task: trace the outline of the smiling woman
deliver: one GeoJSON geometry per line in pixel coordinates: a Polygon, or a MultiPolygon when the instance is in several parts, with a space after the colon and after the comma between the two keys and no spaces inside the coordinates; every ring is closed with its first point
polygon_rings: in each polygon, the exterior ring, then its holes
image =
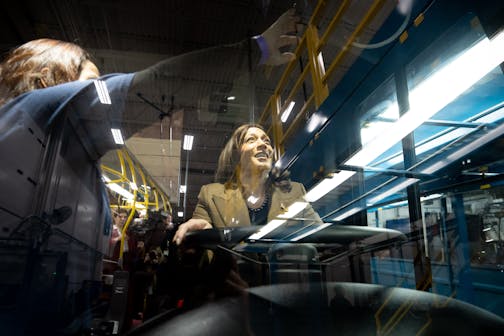
{"type": "Polygon", "coordinates": [[[256,124],[245,124],[236,129],[221,153],[214,183],[203,186],[198,197],[198,203],[191,219],[180,226],[174,238],[177,244],[181,244],[186,232],[217,227],[232,227],[256,225],[264,225],[274,220],[288,211],[290,206],[302,202],[305,206],[296,215],[305,219],[309,223],[322,223],[320,218],[310,205],[304,202],[305,189],[302,184],[290,181],[287,174],[279,176],[273,166],[273,148],[269,137],[261,126],[256,124]]]}

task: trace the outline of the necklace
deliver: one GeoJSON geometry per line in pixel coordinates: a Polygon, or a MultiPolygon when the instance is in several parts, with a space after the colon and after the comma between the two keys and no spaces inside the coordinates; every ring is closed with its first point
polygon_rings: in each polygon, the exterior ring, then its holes
{"type": "Polygon", "coordinates": [[[247,206],[249,210],[250,211],[254,212],[258,212],[262,210],[268,203],[268,193],[265,193],[264,199],[262,203],[259,207],[255,208],[250,208],[252,207],[248,204],[252,203],[253,206],[260,198],[257,198],[252,196],[247,199],[247,206]],[[255,199],[255,203],[254,201],[255,199]]]}

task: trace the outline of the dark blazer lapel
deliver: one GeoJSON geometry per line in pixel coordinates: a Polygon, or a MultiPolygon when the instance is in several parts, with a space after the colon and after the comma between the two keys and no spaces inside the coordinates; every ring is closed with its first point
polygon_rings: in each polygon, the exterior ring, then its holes
{"type": "Polygon", "coordinates": [[[212,199],[222,222],[222,226],[250,226],[250,221],[246,205],[238,189],[228,189],[223,193],[216,194],[212,196],[212,199]]]}

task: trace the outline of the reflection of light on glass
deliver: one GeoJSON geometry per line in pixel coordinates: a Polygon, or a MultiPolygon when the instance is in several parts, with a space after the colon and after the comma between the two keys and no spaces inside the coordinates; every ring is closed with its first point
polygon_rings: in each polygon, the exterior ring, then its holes
{"type": "Polygon", "coordinates": [[[384,127],[385,127],[390,124],[389,122],[379,121],[374,121],[376,122],[372,122],[361,128],[361,141],[362,145],[365,145],[378,136],[383,132],[384,127]]]}
{"type": "Polygon", "coordinates": [[[324,116],[319,114],[320,113],[314,113],[310,118],[310,119],[307,126],[307,131],[311,133],[321,126],[327,121],[327,117],[324,116]]]}
{"type": "Polygon", "coordinates": [[[103,104],[111,104],[111,101],[108,89],[105,82],[101,80],[93,80],[100,102],[103,104]]]}
{"type": "Polygon", "coordinates": [[[137,183],[131,182],[130,183],[130,188],[133,190],[138,190],[138,188],[136,184],[137,183]]]}
{"type": "Polygon", "coordinates": [[[476,149],[482,146],[496,138],[504,134],[504,124],[502,124],[491,131],[465,146],[451,154],[443,160],[439,160],[432,165],[421,170],[422,173],[430,174],[435,172],[445,167],[449,164],[455,161],[460,159],[476,149]]]}
{"type": "MultiPolygon", "coordinates": [[[[504,60],[504,33],[502,32],[490,41],[488,38],[483,39],[471,48],[462,53],[451,62],[443,67],[423,81],[412,90],[409,95],[410,109],[398,120],[382,130],[381,135],[368,143],[358,152],[343,164],[354,166],[366,166],[391,147],[398,142],[472,86],[504,60]]],[[[333,183],[333,187],[324,189],[323,193],[319,192],[314,197],[315,201],[319,199],[344,181],[338,179],[337,183],[333,183]]],[[[308,194],[320,186],[316,185],[308,194]]],[[[347,178],[353,175],[349,174],[347,178]]]]}
{"type": "Polygon", "coordinates": [[[228,96],[227,99],[228,101],[232,101],[236,99],[236,97],[234,96],[228,96]]]}
{"type": "Polygon", "coordinates": [[[294,241],[298,241],[323,229],[333,224],[331,223],[323,223],[325,224],[318,225],[314,228],[300,235],[296,236],[289,240],[294,241]]]}
{"type": "Polygon", "coordinates": [[[193,143],[194,139],[194,136],[192,135],[184,135],[183,148],[184,150],[188,150],[188,151],[192,150],[193,143]]]}
{"type": "Polygon", "coordinates": [[[332,219],[335,221],[340,221],[362,210],[364,208],[360,207],[354,207],[341,214],[334,218],[332,219]]]}
{"type": "Polygon", "coordinates": [[[430,76],[414,88],[409,94],[410,108],[399,120],[382,131],[382,135],[369,143],[346,162],[350,165],[363,166],[367,165],[392,146],[414,130],[424,122],[459,96],[494,68],[500,64],[504,58],[504,33],[500,33],[497,37],[492,40],[484,39],[430,76]]]}
{"type": "Polygon", "coordinates": [[[295,105],[295,102],[293,101],[291,101],[287,107],[285,109],[281,116],[281,119],[282,123],[285,123],[287,120],[295,105]]]}
{"type": "Polygon", "coordinates": [[[308,206],[308,202],[295,202],[289,206],[286,212],[282,214],[277,216],[277,217],[282,219],[275,219],[270,221],[257,232],[248,237],[252,240],[263,238],[266,235],[279,227],[285,223],[287,219],[293,218],[296,215],[303,210],[308,206]]]}
{"type": "Polygon", "coordinates": [[[485,241],[485,242],[489,243],[487,242],[492,242],[495,240],[493,239],[489,239],[485,241]]]}
{"type": "Polygon", "coordinates": [[[308,202],[295,202],[289,206],[286,212],[277,216],[279,218],[288,219],[292,218],[303,210],[308,206],[308,202]]]}
{"type": "Polygon", "coordinates": [[[257,232],[248,237],[250,238],[249,239],[253,240],[262,238],[264,236],[270,232],[274,230],[286,222],[286,220],[271,220],[268,224],[264,226],[257,232]]]}
{"type": "Polygon", "coordinates": [[[187,187],[186,185],[180,185],[179,189],[180,193],[186,193],[187,187]]]}
{"type": "Polygon", "coordinates": [[[120,129],[118,129],[112,128],[111,130],[113,137],[114,140],[116,144],[124,144],[124,142],[122,134],[120,129]]]}
{"type": "Polygon", "coordinates": [[[489,227],[485,228],[481,231],[486,232],[491,230],[491,228],[489,227]]]}
{"type": "Polygon", "coordinates": [[[424,197],[420,197],[420,201],[422,202],[424,201],[436,199],[445,196],[442,194],[432,194],[424,197]]]}
{"type": "Polygon", "coordinates": [[[355,174],[355,172],[351,171],[341,171],[334,174],[332,177],[324,179],[312,188],[310,190],[305,196],[305,199],[309,202],[314,202],[318,200],[330,191],[332,190],[342,183],[355,174]]]}
{"type": "Polygon", "coordinates": [[[380,194],[367,200],[367,205],[372,205],[400,191],[414,183],[420,180],[418,179],[411,178],[404,181],[393,187],[392,187],[380,194]]]}
{"type": "Polygon", "coordinates": [[[183,213],[182,211],[178,211],[177,214],[179,218],[182,218],[184,214],[183,213]]]}
{"type": "MultiPolygon", "coordinates": [[[[453,130],[448,132],[435,134],[429,139],[425,140],[422,144],[416,146],[415,151],[417,155],[419,155],[444,144],[461,137],[469,133],[474,131],[474,129],[468,128],[457,128],[453,130]]],[[[465,120],[465,122],[482,123],[492,123],[498,121],[504,117],[504,108],[501,108],[480,118],[472,120],[465,120]]],[[[402,162],[402,153],[398,152],[399,153],[393,154],[391,159],[386,159],[387,166],[392,166],[401,162],[402,162]]]]}

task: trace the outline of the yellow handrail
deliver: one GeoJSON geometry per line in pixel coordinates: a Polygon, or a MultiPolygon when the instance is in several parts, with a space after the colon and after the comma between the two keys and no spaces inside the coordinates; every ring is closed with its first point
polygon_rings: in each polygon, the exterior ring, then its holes
{"type": "Polygon", "coordinates": [[[267,130],[272,136],[275,147],[275,155],[279,158],[283,154],[286,140],[291,136],[312,103],[316,111],[329,95],[328,82],[335,72],[359,35],[384,6],[386,0],[375,0],[370,6],[355,29],[345,43],[343,47],[336,55],[325,72],[322,50],[335,30],[337,24],[342,18],[353,2],[346,0],[342,1],[320,39],[317,27],[329,1],[319,0],[305,30],[295,51],[295,59],[288,63],[272,95],[268,101],[260,116],[259,123],[264,125],[269,117],[271,121],[271,127],[267,130]],[[310,73],[313,92],[305,100],[304,104],[297,112],[285,131],[281,121],[281,114],[294,99],[307,79],[308,73],[310,73]],[[307,64],[291,89],[287,94],[287,98],[283,100],[282,94],[299,60],[306,50],[307,56],[307,64]]]}

